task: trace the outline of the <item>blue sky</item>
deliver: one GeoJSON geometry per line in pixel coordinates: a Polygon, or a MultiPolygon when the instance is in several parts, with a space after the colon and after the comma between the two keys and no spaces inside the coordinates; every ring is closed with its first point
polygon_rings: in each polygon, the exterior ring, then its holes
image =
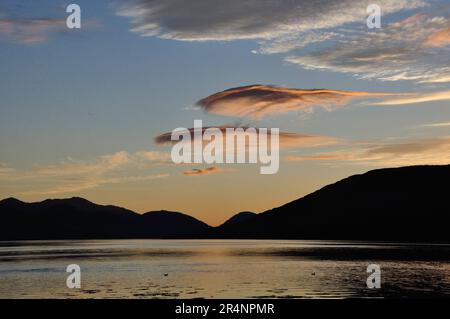
{"type": "MultiPolygon", "coordinates": [[[[265,26],[266,12],[257,6],[254,11],[226,10],[227,16],[198,0],[196,6],[205,5],[203,14],[216,20],[209,21],[182,7],[182,2],[171,0],[164,4],[173,16],[165,17],[165,11],[146,16],[158,1],[126,1],[120,4],[110,1],[77,1],[82,10],[82,30],[68,30],[58,25],[34,31],[36,19],[52,19],[64,21],[67,16],[65,1],[2,1],[0,9],[0,145],[2,150],[0,156],[0,197],[14,196],[27,200],[39,200],[49,197],[85,196],[94,201],[111,202],[140,211],[165,208],[181,210],[217,223],[238,210],[263,210],[296,198],[336,179],[377,167],[448,162],[445,145],[450,126],[449,98],[445,96],[435,101],[394,105],[374,105],[374,99],[352,100],[330,112],[317,107],[311,112],[298,111],[265,117],[260,120],[219,115],[190,109],[198,100],[229,88],[258,84],[303,89],[323,89],[365,92],[410,93],[420,96],[449,90],[448,82],[440,80],[447,75],[449,47],[445,35],[434,36],[450,27],[448,9],[443,1],[419,1],[415,4],[382,0],[380,6],[388,12],[382,16],[383,26],[380,30],[367,30],[365,23],[365,7],[361,4],[361,18],[338,10],[335,14],[336,26],[320,25],[328,21],[326,8],[307,7],[307,1],[298,1],[298,9],[319,10],[316,26],[306,23],[293,31],[284,31],[290,18],[281,1],[278,15],[265,26]],[[186,168],[156,163],[168,149],[153,143],[154,136],[181,126],[190,127],[195,119],[202,119],[206,125],[248,124],[264,127],[278,127],[285,131],[339,138],[350,142],[344,145],[313,149],[296,148],[288,150],[285,155],[310,155],[344,151],[346,160],[326,161],[307,160],[282,162],[279,176],[261,177],[255,167],[233,167],[233,172],[186,178],[182,173],[186,168]],[[373,51],[391,52],[396,35],[409,34],[418,41],[404,39],[406,47],[424,39],[437,40],[420,54],[396,48],[401,54],[378,64],[377,59],[387,59],[378,52],[371,62],[376,70],[398,58],[399,71],[395,73],[384,72],[391,77],[404,74],[417,76],[423,68],[431,73],[416,79],[384,80],[367,69],[372,65],[347,63],[348,56],[360,58],[367,53],[362,46],[356,53],[345,46],[346,39],[352,39],[356,33],[369,39],[374,45],[373,51]],[[108,157],[123,151],[130,155],[142,151],[153,152],[152,164],[145,168],[131,165],[117,172],[107,171],[100,181],[93,181],[92,173],[61,176],[48,170],[77,166],[94,167],[108,157]],[[401,154],[402,162],[394,152],[387,157],[358,159],[362,152],[355,145],[364,142],[370,150],[394,144],[409,151],[401,154]],[[273,47],[279,45],[278,41],[299,46],[288,52],[263,54],[264,43],[273,47]],[[428,15],[407,30],[408,22],[398,29],[390,25],[418,14],[428,15]],[[132,31],[137,26],[146,27],[159,24],[159,30],[152,35],[132,31]],[[138,5],[132,16],[123,16],[121,5],[138,5]],[[332,33],[331,39],[310,43],[304,39],[307,34],[323,38],[332,33]],[[89,183],[70,192],[71,179],[89,183]],[[172,191],[185,193],[176,200],[159,194],[172,191]],[[32,43],[25,41],[30,32],[42,38],[32,43]],[[377,32],[384,32],[391,42],[386,43],[377,38],[377,32]],[[287,57],[300,57],[301,64],[289,63],[287,57]],[[146,180],[136,181],[136,176],[148,176],[146,180]],[[244,199],[242,192],[254,187],[244,199]],[[433,17],[442,18],[440,22],[430,22],[433,17]],[[236,204],[223,204],[231,199],[236,204]],[[414,32],[418,26],[424,33],[414,32]]],[[[249,8],[259,5],[255,1],[245,2],[249,8]]],[[[349,2],[335,0],[337,6],[349,2]]],[[[233,0],[228,6],[238,5],[233,0]]]]}

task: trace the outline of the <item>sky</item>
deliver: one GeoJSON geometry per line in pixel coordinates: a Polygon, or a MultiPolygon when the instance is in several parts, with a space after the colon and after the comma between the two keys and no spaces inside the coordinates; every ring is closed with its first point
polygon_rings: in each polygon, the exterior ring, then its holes
{"type": "Polygon", "coordinates": [[[184,212],[215,226],[239,211],[261,212],[296,199],[342,178],[377,168],[411,165],[450,164],[450,4],[445,0],[311,1],[236,0],[224,1],[201,0],[51,1],[7,1],[0,2],[0,198],[15,197],[25,201],[39,201],[48,198],[84,197],[96,203],[122,206],[140,213],[161,209],[184,212]],[[170,158],[170,144],[156,142],[155,138],[178,127],[192,128],[195,119],[202,120],[205,126],[244,126],[277,128],[295,138],[281,145],[279,172],[272,175],[260,175],[259,164],[174,164],[170,158]],[[72,2],[81,7],[81,29],[68,29],[66,8],[72,2]],[[366,7],[374,2],[381,8],[381,28],[368,29],[366,7]]]}

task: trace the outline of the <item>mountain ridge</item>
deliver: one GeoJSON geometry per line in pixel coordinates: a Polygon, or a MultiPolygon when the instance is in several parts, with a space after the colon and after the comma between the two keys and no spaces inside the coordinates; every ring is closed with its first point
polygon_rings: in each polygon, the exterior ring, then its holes
{"type": "Polygon", "coordinates": [[[450,211],[445,184],[450,178],[450,165],[433,166],[425,165],[371,170],[365,173],[353,175],[323,187],[307,195],[285,204],[260,213],[242,212],[231,217],[220,226],[212,227],[194,217],[181,213],[162,210],[139,214],[127,209],[110,205],[99,205],[79,197],[74,197],[67,199],[51,199],[34,203],[26,203],[14,198],[8,198],[0,201],[0,217],[3,221],[0,226],[0,240],[29,239],[166,238],[237,238],[274,239],[322,239],[450,242],[450,237],[443,221],[450,211]]]}
{"type": "Polygon", "coordinates": [[[111,205],[100,205],[79,197],[74,197],[63,199],[49,199],[38,202],[27,203],[14,198],[10,198],[0,201],[0,218],[8,219],[0,224],[0,240],[43,239],[93,239],[126,238],[153,238],[188,237],[198,233],[204,233],[209,230],[210,226],[190,216],[178,212],[158,211],[139,214],[125,208],[111,205]]]}
{"type": "Polygon", "coordinates": [[[450,237],[442,221],[449,217],[450,208],[445,184],[450,177],[450,165],[424,165],[372,170],[362,174],[353,175],[326,186],[301,198],[259,214],[252,220],[242,223],[223,236],[233,238],[283,238],[290,239],[299,238],[301,233],[301,239],[340,239],[412,241],[441,241],[450,242],[450,237]],[[345,211],[344,219],[334,213],[345,211]]]}

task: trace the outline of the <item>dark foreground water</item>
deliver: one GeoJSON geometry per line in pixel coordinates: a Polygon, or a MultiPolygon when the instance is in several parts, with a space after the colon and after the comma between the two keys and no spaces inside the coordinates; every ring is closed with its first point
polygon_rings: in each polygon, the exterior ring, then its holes
{"type": "Polygon", "coordinates": [[[369,244],[348,242],[252,240],[93,240],[89,241],[40,241],[0,242],[0,298],[312,298],[385,297],[450,297],[450,245],[369,244]],[[66,267],[70,264],[78,264],[81,268],[81,289],[69,289],[66,285],[66,267]],[[366,284],[368,264],[378,264],[381,268],[381,289],[368,289],[366,284]]]}

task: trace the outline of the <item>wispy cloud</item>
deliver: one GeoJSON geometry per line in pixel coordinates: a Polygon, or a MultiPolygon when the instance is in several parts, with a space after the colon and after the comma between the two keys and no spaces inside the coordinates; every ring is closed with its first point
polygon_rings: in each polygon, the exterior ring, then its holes
{"type": "Polygon", "coordinates": [[[162,179],[169,177],[169,174],[154,174],[152,175],[139,176],[135,176],[113,177],[109,178],[89,177],[82,179],[67,182],[48,189],[31,190],[22,192],[21,195],[31,195],[36,194],[43,195],[47,195],[66,194],[75,193],[99,187],[104,185],[117,184],[122,184],[136,182],[153,180],[162,179]]]}
{"type": "Polygon", "coordinates": [[[408,97],[389,99],[379,102],[374,103],[374,105],[399,105],[412,104],[428,102],[450,100],[450,91],[442,91],[438,92],[432,92],[428,93],[412,94],[408,97]]]}
{"type": "Polygon", "coordinates": [[[368,30],[365,23],[367,16],[366,9],[373,1],[334,0],[324,1],[311,1],[307,0],[287,1],[232,0],[225,2],[221,1],[199,0],[194,4],[179,0],[132,0],[117,6],[117,14],[131,19],[132,31],[142,36],[149,36],[182,41],[227,41],[245,39],[254,39],[259,47],[252,52],[264,54],[289,54],[284,61],[307,68],[349,73],[364,79],[378,79],[388,81],[409,80],[438,83],[449,82],[450,73],[448,47],[450,43],[450,24],[448,7],[437,8],[441,5],[440,1],[426,0],[379,0],[375,3],[381,7],[384,21],[391,21],[375,31],[368,30]],[[426,8],[428,13],[413,14],[409,18],[395,21],[394,13],[426,8]]]}
{"type": "Polygon", "coordinates": [[[209,113],[235,117],[247,117],[255,119],[259,119],[265,116],[290,112],[294,111],[311,113],[315,108],[330,110],[334,108],[346,105],[351,99],[366,97],[364,98],[383,97],[396,94],[389,93],[365,92],[358,92],[324,89],[303,89],[285,88],[266,85],[251,85],[247,86],[234,88],[213,94],[197,102],[198,105],[205,111],[209,113]]]}
{"type": "Polygon", "coordinates": [[[208,175],[218,173],[224,171],[218,167],[212,166],[214,167],[210,167],[202,169],[194,169],[183,172],[184,175],[187,176],[191,176],[208,175]]]}
{"type": "MultiPolygon", "coordinates": [[[[65,5],[62,3],[35,4],[32,0],[28,3],[24,4],[5,3],[0,6],[0,40],[5,40],[27,45],[41,44],[47,42],[58,34],[72,34],[76,31],[68,28],[66,24],[66,19],[68,15],[65,11],[65,5]],[[56,14],[48,14],[52,12],[56,14]]],[[[89,18],[83,18],[82,23],[82,27],[83,31],[98,27],[100,23],[97,19],[89,18]]]]}
{"type": "Polygon", "coordinates": [[[344,162],[368,165],[387,166],[419,165],[424,164],[450,164],[450,137],[436,137],[434,138],[428,138],[412,140],[400,140],[396,142],[387,142],[369,143],[358,145],[342,150],[306,155],[290,155],[285,158],[289,161],[318,161],[331,163],[344,162]]]}
{"type": "MultiPolygon", "coordinates": [[[[280,147],[285,148],[308,147],[315,147],[342,143],[342,140],[334,137],[286,132],[279,132],[279,141],[280,147]]],[[[227,129],[233,129],[236,136],[249,136],[258,135],[261,129],[256,127],[254,131],[246,131],[248,128],[244,126],[241,127],[228,125],[230,126],[225,126],[215,127],[223,134],[224,140],[223,151],[226,152],[225,139],[227,135],[227,129]]],[[[159,145],[171,144],[178,143],[178,141],[172,141],[171,138],[172,132],[165,132],[155,138],[155,143],[159,145]]],[[[201,129],[191,128],[187,129],[190,133],[192,143],[198,136],[199,138],[211,127],[204,127],[201,129]],[[196,130],[202,134],[195,135],[196,130]]],[[[271,134],[270,128],[267,132],[267,137],[270,142],[271,134]]],[[[209,141],[203,141],[203,143],[209,143],[209,141]]],[[[247,139],[245,143],[249,143],[247,139]]]]}
{"type": "Polygon", "coordinates": [[[419,126],[421,127],[450,127],[450,122],[439,122],[437,123],[433,123],[423,124],[419,126]]]}
{"type": "Polygon", "coordinates": [[[0,37],[2,36],[17,42],[25,44],[32,44],[46,42],[51,35],[66,29],[65,20],[53,18],[9,18],[0,16],[0,37]]]}
{"type": "Polygon", "coordinates": [[[424,46],[433,48],[436,47],[442,47],[450,45],[450,25],[449,27],[445,27],[429,34],[427,37],[425,43],[424,41],[424,46]]]}
{"type": "MultiPolygon", "coordinates": [[[[352,0],[338,0],[318,1],[302,0],[292,1],[230,0],[226,1],[204,0],[188,1],[182,0],[131,0],[124,3],[118,4],[117,14],[131,19],[132,31],[143,36],[156,36],[161,38],[185,41],[208,41],[250,39],[274,39],[284,35],[302,34],[312,30],[331,28],[358,21],[366,21],[366,7],[374,1],[364,0],[356,2],[352,0]]],[[[387,14],[424,5],[424,1],[416,0],[378,0],[377,3],[383,8],[383,12],[387,14]]]]}
{"type": "Polygon", "coordinates": [[[10,174],[15,172],[16,170],[13,168],[9,167],[6,163],[1,163],[0,161],[0,179],[2,175],[10,174]]]}
{"type": "Polygon", "coordinates": [[[131,153],[125,151],[121,151],[112,154],[104,155],[94,159],[88,160],[78,160],[70,158],[59,163],[46,165],[34,165],[31,169],[20,170],[9,167],[4,164],[0,165],[0,183],[6,183],[9,185],[19,185],[23,190],[21,194],[58,194],[78,192],[84,190],[96,188],[103,185],[146,181],[168,177],[168,174],[149,174],[148,169],[158,166],[172,164],[170,160],[170,154],[164,152],[148,151],[142,151],[131,153]]]}
{"type": "Polygon", "coordinates": [[[377,79],[387,81],[412,80],[417,82],[436,83],[447,82],[450,78],[450,69],[449,50],[450,38],[449,34],[450,26],[450,14],[448,8],[435,13],[419,13],[403,20],[388,24],[380,29],[372,32],[361,29],[344,30],[340,32],[341,38],[334,38],[335,42],[323,47],[304,54],[291,54],[285,61],[310,69],[327,70],[339,72],[350,73],[364,79],[377,79]]]}

